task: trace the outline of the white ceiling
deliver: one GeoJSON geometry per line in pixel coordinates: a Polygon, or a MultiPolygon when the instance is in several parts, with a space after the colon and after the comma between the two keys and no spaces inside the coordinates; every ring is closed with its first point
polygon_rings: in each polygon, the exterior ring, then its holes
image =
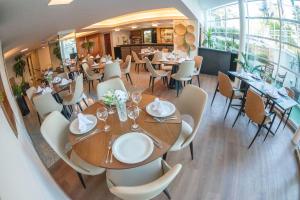
{"type": "MultiPolygon", "coordinates": [[[[75,29],[78,30],[91,24],[113,17],[139,11],[152,9],[173,7],[177,9],[189,18],[195,18],[191,11],[186,7],[182,0],[103,0],[75,0],[70,5],[48,6],[48,0],[0,0],[0,39],[2,42],[4,53],[14,48],[18,51],[25,48],[33,49],[40,46],[42,42],[51,36],[55,35],[59,31],[71,29],[75,29]]],[[[204,5],[213,5],[212,1],[217,3],[230,0],[197,0],[203,3],[203,8],[207,8],[204,5]]],[[[196,0],[186,0],[192,2],[196,0]]]]}

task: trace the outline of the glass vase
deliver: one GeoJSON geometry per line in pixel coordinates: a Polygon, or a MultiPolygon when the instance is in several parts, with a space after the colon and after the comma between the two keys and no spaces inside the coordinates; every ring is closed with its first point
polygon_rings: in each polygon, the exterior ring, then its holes
{"type": "Polygon", "coordinates": [[[127,117],[126,103],[125,102],[123,103],[117,103],[116,105],[118,116],[120,121],[123,122],[127,121],[128,118],[127,117]]]}

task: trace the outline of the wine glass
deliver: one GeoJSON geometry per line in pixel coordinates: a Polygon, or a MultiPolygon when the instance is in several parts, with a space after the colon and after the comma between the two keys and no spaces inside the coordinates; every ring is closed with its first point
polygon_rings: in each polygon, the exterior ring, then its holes
{"type": "Polygon", "coordinates": [[[132,91],[131,97],[132,101],[136,104],[137,107],[139,110],[138,105],[142,99],[142,95],[140,91],[134,91],[133,93],[132,91]]]}
{"type": "Polygon", "coordinates": [[[110,130],[110,126],[106,123],[106,121],[108,117],[108,112],[107,108],[103,107],[101,107],[97,109],[97,114],[96,112],[97,117],[100,121],[104,121],[105,124],[104,128],[105,133],[106,132],[110,130]]]}
{"type": "Polygon", "coordinates": [[[128,107],[127,111],[128,117],[134,121],[133,125],[131,126],[132,130],[136,130],[140,127],[139,126],[136,122],[137,117],[138,119],[139,113],[139,108],[135,106],[131,106],[133,107],[128,107]]]}

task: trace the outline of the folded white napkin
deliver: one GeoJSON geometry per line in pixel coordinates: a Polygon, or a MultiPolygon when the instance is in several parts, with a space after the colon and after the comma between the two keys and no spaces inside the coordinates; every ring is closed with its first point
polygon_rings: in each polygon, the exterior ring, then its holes
{"type": "Polygon", "coordinates": [[[61,81],[61,77],[56,76],[55,78],[54,76],[53,82],[55,83],[59,83],[57,82],[61,81]]]}
{"type": "Polygon", "coordinates": [[[166,114],[166,112],[167,112],[159,98],[155,98],[155,99],[152,105],[152,111],[156,112],[157,114],[162,115],[166,114]]]}
{"type": "Polygon", "coordinates": [[[89,120],[86,115],[85,115],[81,113],[79,113],[77,117],[78,117],[78,128],[80,132],[84,132],[88,129],[89,125],[93,124],[93,121],[89,120]]]}
{"type": "Polygon", "coordinates": [[[177,61],[180,63],[184,62],[185,60],[185,58],[181,58],[177,61]]]}
{"type": "Polygon", "coordinates": [[[98,53],[96,56],[97,59],[101,57],[100,56],[98,53]]]}
{"type": "Polygon", "coordinates": [[[53,92],[51,91],[53,90],[49,87],[47,87],[43,89],[42,94],[45,94],[53,92]]]}
{"type": "Polygon", "coordinates": [[[104,57],[103,56],[100,60],[101,63],[105,63],[106,62],[106,58],[104,57]]]}
{"type": "Polygon", "coordinates": [[[106,62],[106,64],[110,64],[114,63],[110,60],[106,62]]]}
{"type": "Polygon", "coordinates": [[[83,58],[82,63],[86,63],[87,61],[88,60],[84,59],[83,58]]]}
{"type": "Polygon", "coordinates": [[[39,85],[36,91],[36,93],[38,93],[42,92],[42,89],[39,85]]]}
{"type": "Polygon", "coordinates": [[[60,86],[61,85],[67,85],[69,82],[70,81],[64,78],[61,80],[60,86]]]}

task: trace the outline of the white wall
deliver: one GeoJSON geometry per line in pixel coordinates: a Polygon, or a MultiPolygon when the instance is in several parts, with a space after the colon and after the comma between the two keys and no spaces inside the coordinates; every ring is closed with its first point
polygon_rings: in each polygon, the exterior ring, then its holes
{"type": "Polygon", "coordinates": [[[0,42],[0,74],[4,87],[5,91],[14,114],[18,135],[18,137],[15,136],[3,112],[2,108],[0,108],[0,153],[0,199],[5,200],[23,199],[38,200],[42,199],[44,200],[69,199],[54,181],[42,163],[34,149],[25,127],[19,110],[12,94],[7,78],[2,54],[1,41],[0,42]]]}

